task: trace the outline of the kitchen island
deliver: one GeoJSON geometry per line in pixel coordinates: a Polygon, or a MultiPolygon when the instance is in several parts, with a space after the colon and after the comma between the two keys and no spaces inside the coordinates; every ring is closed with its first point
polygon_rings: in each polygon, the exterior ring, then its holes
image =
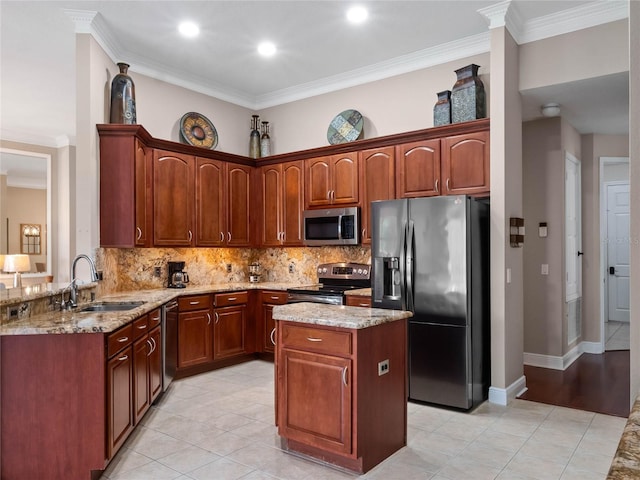
{"type": "Polygon", "coordinates": [[[286,450],[359,473],[366,472],[407,444],[407,318],[411,317],[411,312],[309,303],[297,303],[273,307],[273,317],[276,321],[276,392],[278,433],[286,450]]]}

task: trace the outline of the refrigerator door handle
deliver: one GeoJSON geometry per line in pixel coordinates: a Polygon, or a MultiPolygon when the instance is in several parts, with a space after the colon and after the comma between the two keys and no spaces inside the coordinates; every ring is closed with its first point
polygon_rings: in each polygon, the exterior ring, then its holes
{"type": "Polygon", "coordinates": [[[406,238],[405,283],[406,287],[407,309],[412,312],[414,311],[413,288],[413,258],[414,226],[414,222],[409,219],[407,226],[406,238]]]}

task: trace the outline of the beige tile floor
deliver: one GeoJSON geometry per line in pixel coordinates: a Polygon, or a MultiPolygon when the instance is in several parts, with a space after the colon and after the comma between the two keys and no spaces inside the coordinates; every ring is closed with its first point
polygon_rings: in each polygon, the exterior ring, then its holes
{"type": "Polygon", "coordinates": [[[625,423],[623,418],[517,400],[506,407],[485,403],[469,414],[409,403],[408,445],[363,476],[349,474],[290,455],[279,449],[279,442],[273,422],[273,364],[257,360],[251,362],[176,381],[158,404],[151,409],[105,472],[102,479],[117,480],[236,480],[345,480],[359,478],[382,480],[442,480],[477,479],[525,480],[536,479],[588,480],[605,478],[625,423]]]}
{"type": "Polygon", "coordinates": [[[605,336],[606,340],[605,347],[605,351],[618,350],[630,350],[630,326],[629,322],[607,321],[605,324],[605,336]]]}

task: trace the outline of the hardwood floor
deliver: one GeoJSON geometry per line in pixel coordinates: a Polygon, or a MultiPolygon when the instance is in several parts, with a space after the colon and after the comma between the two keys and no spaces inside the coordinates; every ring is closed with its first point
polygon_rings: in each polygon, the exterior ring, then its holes
{"type": "Polygon", "coordinates": [[[628,417],[629,411],[630,388],[629,381],[630,369],[629,351],[608,351],[603,354],[584,354],[564,371],[528,366],[523,366],[528,390],[518,398],[527,400],[623,417],[628,417]]]}

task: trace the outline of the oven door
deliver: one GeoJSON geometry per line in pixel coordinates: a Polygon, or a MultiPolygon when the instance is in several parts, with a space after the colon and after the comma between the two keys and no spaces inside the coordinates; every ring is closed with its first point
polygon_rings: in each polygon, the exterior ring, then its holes
{"type": "Polygon", "coordinates": [[[305,302],[338,305],[343,305],[343,295],[339,294],[316,292],[311,293],[297,292],[288,292],[287,302],[288,304],[295,303],[305,302]]]}

